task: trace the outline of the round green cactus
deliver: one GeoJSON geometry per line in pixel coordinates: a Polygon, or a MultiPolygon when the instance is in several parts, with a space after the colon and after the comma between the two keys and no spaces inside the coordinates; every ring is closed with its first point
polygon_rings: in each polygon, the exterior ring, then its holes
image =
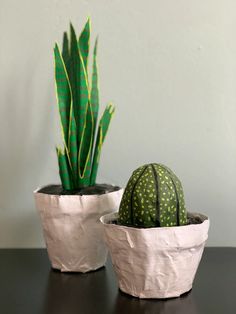
{"type": "Polygon", "coordinates": [[[181,183],[175,174],[167,167],[160,164],[152,163],[140,167],[134,171],[126,186],[120,206],[119,211],[118,223],[123,225],[146,228],[151,227],[164,227],[184,225],[187,224],[187,212],[185,206],[184,195],[181,183]]]}

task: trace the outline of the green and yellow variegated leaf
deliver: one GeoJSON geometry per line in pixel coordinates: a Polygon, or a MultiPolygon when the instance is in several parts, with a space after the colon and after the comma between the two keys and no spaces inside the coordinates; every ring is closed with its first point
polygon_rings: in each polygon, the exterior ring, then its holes
{"type": "Polygon", "coordinates": [[[71,88],[67,72],[61,54],[57,45],[55,49],[56,71],[56,81],[58,94],[59,112],[60,110],[61,120],[64,132],[63,133],[67,135],[64,138],[64,143],[66,150],[69,164],[72,170],[74,183],[77,181],[78,173],[78,156],[77,137],[77,133],[75,120],[74,113],[71,88]],[[65,112],[64,107],[65,109],[64,103],[66,103],[66,117],[65,112]]]}
{"type": "Polygon", "coordinates": [[[90,103],[87,104],[86,117],[86,121],[83,132],[79,152],[79,185],[82,186],[88,186],[90,185],[91,163],[92,156],[93,138],[92,136],[94,131],[94,125],[93,116],[90,103]]]}
{"type": "Polygon", "coordinates": [[[89,94],[87,76],[83,62],[82,58],[79,51],[75,31],[71,24],[71,45],[70,52],[71,56],[70,59],[71,60],[70,65],[70,73],[71,77],[70,79],[72,91],[73,102],[74,108],[74,112],[75,120],[77,128],[77,142],[79,147],[80,145],[82,134],[86,118],[86,108],[89,98],[89,94]]]}
{"type": "Polygon", "coordinates": [[[72,176],[74,183],[75,187],[77,187],[78,175],[78,152],[77,133],[77,129],[75,121],[73,106],[73,103],[71,107],[70,120],[69,132],[68,147],[68,153],[69,157],[70,165],[72,169],[72,176]]]}
{"type": "Polygon", "coordinates": [[[83,59],[83,62],[87,73],[88,60],[90,41],[90,33],[91,25],[90,18],[88,18],[88,19],[83,30],[80,35],[78,43],[80,52],[83,59]]]}
{"type": "Polygon", "coordinates": [[[54,50],[55,72],[55,79],[56,85],[57,99],[59,110],[61,125],[63,137],[63,141],[67,147],[68,141],[69,126],[70,120],[70,111],[72,100],[71,89],[70,91],[69,81],[66,69],[59,49],[57,44],[56,43],[54,50]]]}
{"type": "Polygon", "coordinates": [[[70,76],[69,74],[70,70],[70,58],[69,43],[68,36],[66,32],[64,32],[63,37],[63,42],[62,53],[62,57],[64,61],[69,78],[70,76]]]}
{"type": "Polygon", "coordinates": [[[105,109],[99,123],[98,132],[96,141],[92,167],[91,177],[90,184],[93,185],[96,183],[96,179],[97,175],[99,161],[100,159],[101,149],[105,139],[109,126],[110,122],[115,110],[115,107],[111,104],[109,104],[105,109]]]}
{"type": "Polygon", "coordinates": [[[93,68],[92,77],[91,96],[91,105],[94,121],[94,131],[93,138],[94,138],[97,122],[98,113],[99,109],[99,95],[98,80],[98,76],[97,57],[97,44],[98,40],[96,39],[93,56],[93,68]]]}
{"type": "Polygon", "coordinates": [[[71,179],[71,172],[68,160],[64,150],[60,149],[62,148],[57,147],[56,149],[57,153],[59,169],[59,172],[63,188],[63,189],[67,190],[71,190],[74,188],[73,183],[71,179]]]}
{"type": "Polygon", "coordinates": [[[80,120],[81,119],[80,112],[81,108],[80,107],[80,96],[81,92],[80,85],[81,85],[80,80],[81,65],[78,47],[76,33],[71,23],[70,26],[70,37],[71,35],[70,42],[70,80],[72,93],[74,112],[75,119],[77,127],[79,128],[79,125],[84,123],[84,119],[80,120]]]}

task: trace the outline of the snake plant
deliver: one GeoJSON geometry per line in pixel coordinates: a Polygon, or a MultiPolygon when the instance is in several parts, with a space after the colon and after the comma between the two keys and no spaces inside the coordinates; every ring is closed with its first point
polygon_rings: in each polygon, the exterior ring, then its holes
{"type": "Polygon", "coordinates": [[[154,163],[142,166],[135,170],[129,180],[124,192],[119,209],[119,216],[118,220],[119,224],[130,226],[146,228],[151,227],[168,227],[188,224],[187,223],[187,212],[185,206],[184,196],[182,186],[180,181],[174,173],[170,169],[163,165],[154,163]]]}
{"type": "Polygon", "coordinates": [[[114,107],[111,103],[107,105],[97,127],[99,104],[98,74],[97,63],[97,39],[95,43],[93,53],[92,77],[89,81],[88,65],[88,61],[90,46],[90,19],[88,19],[80,35],[77,37],[74,27],[70,23],[70,38],[65,31],[63,38],[62,52],[55,43],[54,53],[55,69],[55,78],[57,99],[60,117],[63,143],[63,147],[56,147],[59,167],[59,171],[62,185],[65,190],[74,190],[93,185],[96,183],[96,179],[101,151],[102,145],[106,136],[110,122],[114,112],[114,107]]]}

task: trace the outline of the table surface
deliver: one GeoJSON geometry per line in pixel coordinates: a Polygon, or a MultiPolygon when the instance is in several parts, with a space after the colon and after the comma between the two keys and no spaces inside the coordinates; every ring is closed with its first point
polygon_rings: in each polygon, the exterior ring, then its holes
{"type": "Polygon", "coordinates": [[[110,314],[117,313],[130,314],[134,313],[153,314],[236,314],[236,248],[206,248],[196,276],[192,291],[181,297],[165,300],[141,300],[127,295],[119,291],[110,260],[105,267],[97,271],[85,274],[75,273],[62,273],[51,269],[46,250],[42,249],[0,249],[0,314],[7,314],[81,314],[110,314]]]}

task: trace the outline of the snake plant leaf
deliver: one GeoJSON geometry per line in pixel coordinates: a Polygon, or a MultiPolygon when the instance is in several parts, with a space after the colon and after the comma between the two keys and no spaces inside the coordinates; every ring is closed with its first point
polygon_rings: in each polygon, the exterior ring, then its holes
{"type": "Polygon", "coordinates": [[[86,115],[86,123],[85,123],[79,151],[79,185],[82,186],[88,186],[90,185],[91,163],[92,156],[93,138],[92,136],[94,132],[94,124],[92,111],[91,106],[92,105],[88,102],[87,106],[86,115]]]}
{"type": "Polygon", "coordinates": [[[82,58],[79,51],[77,41],[77,40],[75,31],[71,23],[70,27],[71,33],[71,45],[70,52],[71,56],[70,71],[71,78],[70,79],[72,91],[73,103],[75,120],[77,128],[77,138],[78,146],[80,146],[80,142],[82,137],[86,116],[86,108],[89,98],[87,75],[85,69],[82,58]]]}
{"type": "Polygon", "coordinates": [[[94,48],[93,57],[93,68],[92,77],[91,96],[91,105],[93,114],[94,122],[94,132],[93,137],[94,139],[96,127],[99,108],[99,97],[98,80],[98,76],[97,57],[97,47],[98,39],[96,39],[94,48]]]}
{"type": "Polygon", "coordinates": [[[83,59],[84,65],[87,73],[88,62],[88,59],[90,42],[90,38],[91,22],[89,17],[88,19],[83,30],[80,35],[78,43],[80,52],[83,59]]]}
{"type": "Polygon", "coordinates": [[[69,164],[67,159],[67,155],[66,155],[64,150],[59,147],[56,147],[57,155],[58,158],[59,172],[63,188],[63,189],[67,190],[71,190],[74,188],[73,183],[71,179],[71,172],[69,164]]]}
{"type": "Polygon", "coordinates": [[[70,164],[72,171],[72,175],[75,187],[77,187],[77,185],[76,183],[78,179],[78,152],[77,133],[77,129],[74,114],[73,102],[71,106],[70,119],[69,133],[68,146],[68,156],[70,164]]]}
{"type": "Polygon", "coordinates": [[[63,140],[66,147],[68,143],[69,124],[70,118],[70,110],[72,99],[68,76],[67,73],[64,62],[57,44],[56,43],[54,50],[55,72],[56,91],[57,95],[57,99],[59,110],[63,140]]]}
{"type": "Polygon", "coordinates": [[[72,92],[73,103],[75,119],[78,128],[79,128],[79,124],[83,124],[83,121],[80,121],[79,113],[80,111],[80,92],[81,94],[80,85],[80,77],[81,65],[78,47],[77,44],[77,39],[76,34],[74,28],[72,24],[70,24],[70,37],[71,35],[70,42],[70,80],[72,92]]]}
{"type": "Polygon", "coordinates": [[[109,126],[111,120],[115,111],[115,107],[111,104],[108,104],[104,111],[99,123],[98,132],[95,147],[91,174],[90,185],[94,185],[96,182],[98,167],[99,162],[101,153],[101,149],[105,139],[109,126]]]}
{"type": "Polygon", "coordinates": [[[70,77],[70,73],[69,75],[70,69],[70,58],[69,43],[68,36],[66,32],[64,32],[63,36],[63,40],[62,57],[63,58],[68,74],[69,78],[70,77]]]}
{"type": "Polygon", "coordinates": [[[64,137],[64,143],[66,150],[69,164],[73,171],[73,178],[76,183],[78,172],[78,158],[77,135],[76,124],[75,122],[73,100],[72,97],[72,93],[70,83],[64,62],[60,53],[58,46],[56,45],[55,49],[56,71],[56,79],[58,95],[59,110],[61,116],[61,120],[65,136],[64,137]]]}

